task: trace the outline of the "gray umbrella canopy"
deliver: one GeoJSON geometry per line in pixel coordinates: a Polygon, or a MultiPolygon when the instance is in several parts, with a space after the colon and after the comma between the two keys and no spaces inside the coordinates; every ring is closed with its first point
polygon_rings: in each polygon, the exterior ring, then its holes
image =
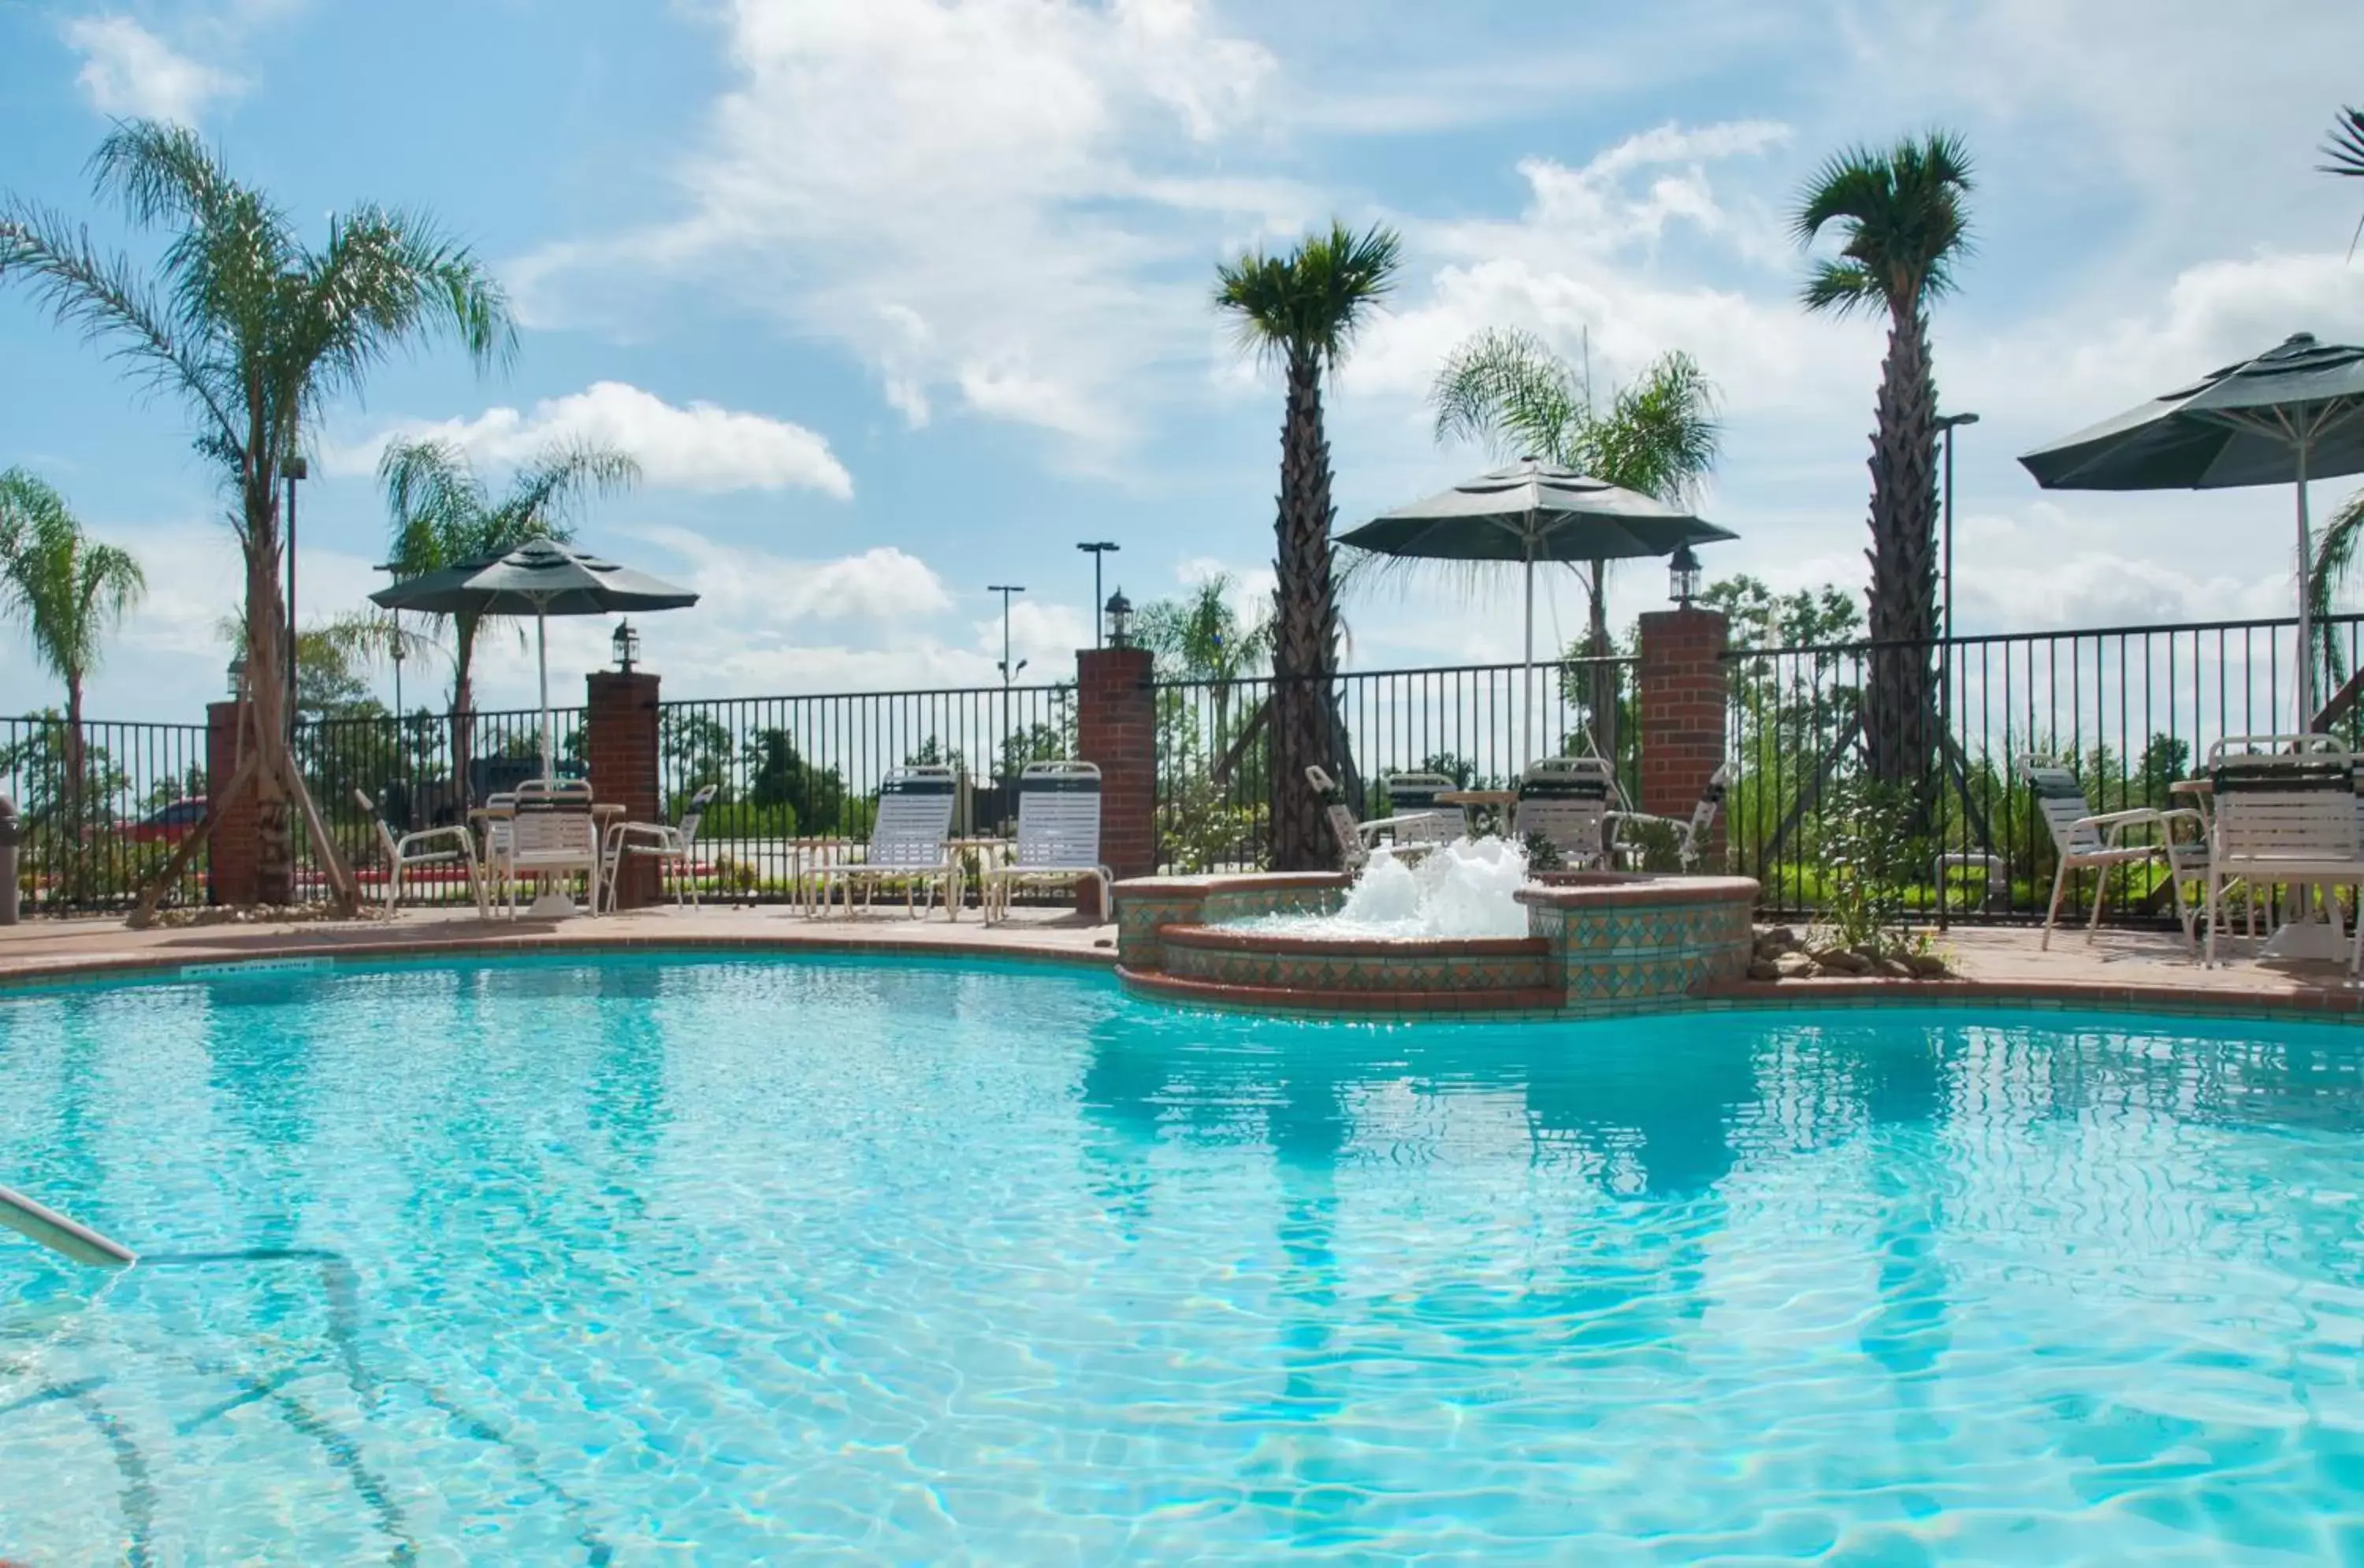
{"type": "Polygon", "coordinates": [[[2044,488],[2122,491],[2292,484],[2297,495],[2300,649],[2298,690],[2301,728],[2312,724],[2314,710],[2311,618],[2304,581],[2313,552],[2306,486],[2309,480],[2364,473],[2364,347],[2324,344],[2303,332],[2256,358],[2220,369],[2196,383],[2024,455],[2019,460],[2044,488]]]}
{"type": "Polygon", "coordinates": [[[595,557],[555,540],[539,538],[509,550],[396,583],[370,595],[372,602],[390,610],[441,615],[532,616],[537,621],[541,715],[541,758],[544,781],[553,776],[553,756],[548,678],[546,618],[550,616],[579,616],[688,607],[697,603],[698,595],[632,569],[595,557]]]}
{"type": "Polygon", "coordinates": [[[1392,510],[1338,538],[1341,544],[1383,555],[1478,562],[1583,562],[1670,555],[1679,546],[1733,539],[1736,535],[1644,495],[1567,469],[1529,460],[1489,473],[1425,500],[1392,510]]]}
{"type": "Polygon", "coordinates": [[[1670,555],[1684,545],[1734,539],[1735,534],[1646,495],[1568,469],[1529,460],[1488,473],[1426,500],[1391,510],[1344,535],[1336,542],[1371,553],[1399,558],[1523,563],[1525,573],[1525,689],[1522,743],[1533,756],[1534,565],[1539,562],[1577,562],[1670,555]]]}

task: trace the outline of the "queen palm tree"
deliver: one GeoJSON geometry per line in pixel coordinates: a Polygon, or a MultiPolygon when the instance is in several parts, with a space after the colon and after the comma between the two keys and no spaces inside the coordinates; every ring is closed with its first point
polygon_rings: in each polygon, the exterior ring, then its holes
{"type": "Polygon", "coordinates": [[[1953,291],[1955,268],[1969,246],[1965,196],[1972,185],[1971,163],[1960,138],[1939,131],[1879,150],[1859,146],[1839,152],[1807,183],[1793,213],[1793,230],[1802,248],[1834,227],[1843,240],[1838,256],[1815,261],[1801,294],[1808,310],[1842,315],[1884,309],[1890,323],[1870,458],[1868,637],[1876,645],[1868,672],[1864,735],[1875,778],[1911,791],[1924,813],[1934,806],[1939,719],[1931,646],[1936,633],[1937,394],[1928,335],[1928,305],[1953,291]]]}
{"type": "MultiPolygon", "coordinates": [[[[587,442],[552,446],[519,471],[496,499],[460,448],[446,442],[413,441],[391,444],[382,456],[378,471],[390,517],[390,562],[397,579],[419,575],[479,557],[506,551],[536,538],[569,539],[568,510],[586,495],[619,492],[638,483],[640,465],[627,453],[587,442]]],[[[465,781],[472,749],[473,662],[476,643],[488,617],[462,615],[451,617],[453,636],[451,721],[454,781],[465,781]]]]}
{"type": "MultiPolygon", "coordinates": [[[[106,346],[149,389],[174,394],[190,410],[197,451],[216,468],[229,496],[229,520],[244,555],[249,697],[242,715],[249,742],[224,799],[254,790],[261,836],[260,897],[287,902],[295,886],[290,806],[300,807],[336,901],[351,909],[358,891],[290,755],[283,702],[287,617],[281,589],[280,480],[329,402],[361,390],[370,371],[391,352],[448,332],[483,366],[506,359],[514,337],[503,292],[470,251],[418,213],[364,205],[329,219],[324,243],[307,247],[287,212],[238,179],[188,128],[137,120],[119,124],[102,142],[91,163],[97,195],[119,202],[135,228],[163,230],[168,239],[150,273],[95,248],[85,229],[58,213],[14,196],[0,204],[0,285],[20,280],[61,320],[106,346]]],[[[155,900],[206,841],[206,829],[188,835],[146,890],[135,922],[151,917],[155,900]]]]}
{"type": "Polygon", "coordinates": [[[1374,306],[1390,292],[1400,263],[1401,238],[1382,225],[1357,235],[1335,221],[1328,233],[1310,236],[1285,256],[1254,250],[1219,266],[1214,305],[1234,319],[1242,347],[1284,368],[1286,395],[1276,528],[1276,601],[1273,670],[1274,788],[1270,858],[1276,870],[1310,870],[1321,864],[1323,808],[1304,772],[1310,764],[1339,765],[1343,739],[1333,701],[1339,630],[1333,579],[1332,474],[1321,399],[1323,375],[1335,367],[1374,306]]]}
{"type": "Polygon", "coordinates": [[[85,756],[83,727],[84,683],[101,663],[106,640],[145,594],[144,575],[128,550],[89,538],[56,490],[22,468],[0,473],[0,615],[22,621],[39,661],[63,683],[66,695],[61,803],[69,823],[78,828],[84,819],[85,756]]]}
{"type": "MultiPolygon", "coordinates": [[[[1595,409],[1589,379],[1530,332],[1488,328],[1462,343],[1439,371],[1431,394],[1437,440],[1474,440],[1500,458],[1533,456],[1677,506],[1689,506],[1718,459],[1721,437],[1714,386],[1690,355],[1674,350],[1651,362],[1635,381],[1613,393],[1605,411],[1595,409]]],[[[1604,662],[1590,666],[1589,704],[1596,746],[1604,756],[1617,756],[1615,668],[1604,662]]],[[[1587,592],[1589,617],[1586,654],[1598,662],[1611,654],[1605,595],[1608,562],[1594,560],[1579,575],[1587,592]]]]}

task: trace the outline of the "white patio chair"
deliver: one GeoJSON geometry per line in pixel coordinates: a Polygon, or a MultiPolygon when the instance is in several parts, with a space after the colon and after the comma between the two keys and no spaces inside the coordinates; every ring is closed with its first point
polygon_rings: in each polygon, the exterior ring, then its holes
{"type": "Polygon", "coordinates": [[[910,915],[919,917],[918,891],[923,884],[942,887],[949,919],[957,920],[961,869],[949,838],[959,785],[955,771],[950,765],[931,764],[893,769],[881,784],[877,813],[864,858],[858,862],[816,866],[799,875],[808,914],[824,911],[831,884],[843,884],[846,916],[852,917],[853,888],[862,885],[867,909],[880,882],[898,878],[908,883],[910,915]]]}
{"type": "Polygon", "coordinates": [[[693,873],[693,856],[704,812],[719,792],[719,784],[709,784],[697,790],[685,806],[679,823],[619,821],[608,828],[603,843],[603,878],[610,911],[618,907],[621,868],[630,859],[653,860],[660,868],[675,867],[676,903],[701,904],[697,882],[693,873]]]}
{"type": "Polygon", "coordinates": [[[1528,764],[1519,784],[1512,824],[1513,835],[1522,842],[1538,833],[1553,845],[1571,869],[1598,869],[1607,864],[1608,817],[1617,791],[1612,769],[1604,759],[1594,757],[1555,757],[1539,759],[1528,764]]]}
{"type": "Polygon", "coordinates": [[[1410,859],[1424,854],[1449,840],[1450,835],[1434,837],[1436,810],[1426,805],[1413,812],[1365,821],[1358,820],[1344,798],[1344,792],[1328,773],[1316,764],[1306,767],[1308,779],[1324,800],[1325,816],[1340,851],[1342,870],[1352,875],[1368,862],[1381,834],[1399,835],[1390,848],[1400,858],[1410,859]]]}
{"type": "Polygon", "coordinates": [[[2087,869],[2099,873],[2088,928],[2089,943],[2096,931],[2105,905],[2109,872],[2124,865],[2159,862],[2168,868],[2179,924],[2188,946],[2193,942],[2192,915],[2182,892],[2185,878],[2204,875],[2208,855],[2205,826],[2196,810],[2140,807],[2099,814],[2092,812],[2080,783],[2068,767],[2051,758],[2028,753],[2017,759],[2016,769],[2029,787],[2055,843],[2057,865],[2039,949],[2046,951],[2071,874],[2087,869]],[[2132,842],[2128,835],[2144,835],[2132,842]]]}
{"type": "MultiPolygon", "coordinates": [[[[584,874],[587,884],[586,908],[596,914],[601,892],[601,845],[592,809],[592,791],[587,782],[531,780],[517,788],[503,847],[493,865],[511,884],[519,877],[584,874]]],[[[513,896],[509,901],[512,918],[517,913],[513,896]]]]}
{"type": "Polygon", "coordinates": [[[1408,771],[1382,775],[1389,809],[1388,830],[1399,851],[1415,844],[1425,848],[1450,842],[1466,832],[1466,815],[1460,807],[1438,804],[1437,796],[1459,789],[1455,780],[1434,772],[1408,771]]]}
{"type": "Polygon", "coordinates": [[[412,867],[456,862],[463,868],[468,887],[482,918],[489,917],[489,905],[477,869],[474,836],[463,824],[433,828],[396,835],[368,794],[356,787],[352,796],[372,823],[387,866],[386,906],[389,913],[397,908],[404,872],[412,867]]]}
{"type": "MultiPolygon", "coordinates": [[[[2261,894],[2277,885],[2325,887],[2324,910],[2336,938],[2342,921],[2339,905],[2326,891],[2334,884],[2364,888],[2364,829],[2356,795],[2356,758],[2325,736],[2229,737],[2210,749],[2213,808],[2207,883],[2205,962],[2213,965],[2224,888],[2236,879],[2249,884],[2253,910],[2261,894]]],[[[2349,973],[2352,978],[2364,969],[2364,919],[2358,920],[2350,939],[2349,973]]]]}
{"type": "Polygon", "coordinates": [[[1010,895],[1017,886],[1031,881],[1070,884],[1086,876],[1098,882],[1101,919],[1113,919],[1112,874],[1100,861],[1101,774],[1098,765],[1087,762],[1062,760],[1028,763],[1020,776],[1017,835],[1010,861],[983,871],[983,901],[986,922],[992,925],[1008,919],[1010,895]]]}
{"type": "Polygon", "coordinates": [[[1664,826],[1675,829],[1679,869],[1686,873],[1696,869],[1702,845],[1724,803],[1733,773],[1732,764],[1728,761],[1712,771],[1689,817],[1678,819],[1630,810],[1611,810],[1605,814],[1609,855],[1613,859],[1622,855],[1637,860],[1641,845],[1619,842],[1624,824],[1642,823],[1664,826]]]}

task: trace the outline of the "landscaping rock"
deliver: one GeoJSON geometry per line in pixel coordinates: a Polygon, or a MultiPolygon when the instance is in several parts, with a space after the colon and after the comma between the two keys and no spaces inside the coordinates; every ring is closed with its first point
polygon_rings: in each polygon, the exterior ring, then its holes
{"type": "Polygon", "coordinates": [[[1751,962],[1748,969],[1748,977],[1755,981],[1778,981],[1783,977],[1784,972],[1774,961],[1759,957],[1751,962]]]}
{"type": "Polygon", "coordinates": [[[1824,972],[1848,975],[1861,975],[1872,973],[1873,960],[1859,952],[1835,948],[1826,948],[1811,952],[1814,961],[1824,972]]]}
{"type": "Polygon", "coordinates": [[[1911,964],[1901,958],[1884,957],[1876,961],[1873,972],[1886,978],[1909,980],[1914,978],[1916,972],[1911,964]]]}
{"type": "Polygon", "coordinates": [[[1794,950],[1800,945],[1795,930],[1787,927],[1777,927],[1757,931],[1755,938],[1756,951],[1760,954],[1769,956],[1794,950]]]}
{"type": "Polygon", "coordinates": [[[1924,953],[1911,956],[1907,961],[1917,977],[1925,978],[1944,978],[1950,973],[1944,958],[1933,953],[1924,953]]]}
{"type": "Polygon", "coordinates": [[[1792,951],[1782,954],[1771,962],[1778,977],[1785,979],[1808,977],[1814,973],[1817,966],[1814,960],[1805,953],[1792,951]]]}

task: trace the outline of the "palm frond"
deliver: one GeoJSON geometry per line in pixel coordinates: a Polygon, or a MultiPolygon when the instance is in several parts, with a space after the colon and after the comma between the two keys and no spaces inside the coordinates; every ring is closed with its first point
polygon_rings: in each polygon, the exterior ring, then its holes
{"type": "Polygon", "coordinates": [[[98,667],[107,638],[145,593],[145,578],[133,556],[119,548],[89,538],[56,491],[21,469],[0,474],[0,534],[7,547],[0,550],[0,612],[25,624],[38,661],[61,680],[74,684],[98,667]]]}
{"type": "Polygon", "coordinates": [[[568,509],[581,499],[627,491],[638,483],[641,473],[637,460],[626,452],[585,440],[550,448],[517,474],[507,495],[494,511],[500,519],[493,530],[504,537],[487,542],[485,549],[505,549],[536,534],[563,539],[571,537],[565,521],[568,509]]]}
{"type": "Polygon", "coordinates": [[[2347,177],[2364,178],[2364,107],[2348,106],[2342,108],[2321,151],[2329,161],[2320,166],[2323,172],[2347,177]]]}
{"type": "Polygon", "coordinates": [[[2308,575],[2307,588],[2312,613],[2319,617],[2335,614],[2335,599],[2352,568],[2360,545],[2364,545],[2364,490],[2349,497],[2328,521],[2318,541],[2308,575]]]}
{"type": "Polygon", "coordinates": [[[1647,367],[1642,376],[1617,393],[1607,414],[1590,423],[1591,472],[1598,477],[1678,506],[1689,500],[1719,460],[1722,430],[1716,413],[1719,398],[1715,387],[1694,359],[1678,350],[1663,356],[1647,367]]]}
{"type": "Polygon", "coordinates": [[[366,206],[332,221],[327,247],[306,261],[303,279],[290,310],[292,333],[278,365],[285,389],[309,407],[340,393],[359,393],[370,371],[397,348],[448,329],[480,366],[504,365],[515,351],[515,329],[504,292],[467,247],[444,236],[422,216],[366,206]]]}
{"type": "Polygon", "coordinates": [[[1868,268],[1857,261],[1823,261],[1815,262],[1801,293],[1801,299],[1809,311],[1826,311],[1844,317],[1861,309],[1876,308],[1885,304],[1885,294],[1868,268]]]}
{"type": "Polygon", "coordinates": [[[1366,318],[1368,309],[1391,293],[1401,261],[1401,237],[1379,224],[1358,235],[1335,219],[1328,234],[1310,236],[1286,257],[1254,250],[1218,266],[1213,305],[1232,317],[1238,344],[1259,356],[1335,365],[1366,318]]]}
{"type": "Polygon", "coordinates": [[[1478,443],[1500,459],[1534,455],[1557,464],[1573,465],[1588,412],[1574,373],[1533,334],[1514,329],[1486,329],[1459,346],[1440,369],[1430,393],[1436,440],[1466,439],[1478,443]]]}
{"type": "Polygon", "coordinates": [[[1965,141],[1955,133],[1937,131],[1878,150],[1859,146],[1846,148],[1824,164],[1801,193],[1792,214],[1792,232],[1801,248],[1810,247],[1834,225],[1842,236],[1839,259],[1816,261],[1801,296],[1808,308],[1843,314],[1881,302],[1893,313],[1918,312],[1926,302],[1953,292],[1955,265],[1973,248],[1964,198],[1974,186],[1974,172],[1965,141]]]}

